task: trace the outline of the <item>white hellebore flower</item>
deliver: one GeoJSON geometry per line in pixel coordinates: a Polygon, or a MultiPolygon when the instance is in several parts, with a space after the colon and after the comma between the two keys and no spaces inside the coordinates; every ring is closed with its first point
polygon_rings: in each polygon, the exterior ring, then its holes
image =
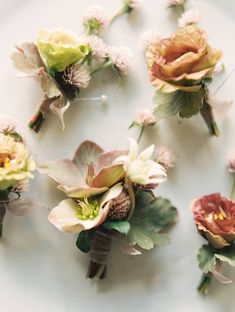
{"type": "Polygon", "coordinates": [[[136,184],[145,186],[150,185],[157,185],[165,181],[167,177],[166,170],[159,164],[155,161],[151,159],[154,151],[154,145],[152,145],[147,148],[138,155],[138,143],[132,138],[128,138],[130,146],[129,149],[129,154],[121,156],[114,160],[114,163],[123,163],[125,172],[131,181],[136,184]]]}
{"type": "Polygon", "coordinates": [[[48,217],[49,222],[60,230],[69,233],[79,233],[84,230],[88,230],[97,227],[103,223],[108,215],[109,210],[111,202],[111,200],[119,196],[123,189],[122,183],[118,183],[111,188],[102,196],[100,200],[94,200],[87,198],[83,198],[79,200],[71,199],[71,198],[63,200],[57,207],[53,208],[48,217]]]}

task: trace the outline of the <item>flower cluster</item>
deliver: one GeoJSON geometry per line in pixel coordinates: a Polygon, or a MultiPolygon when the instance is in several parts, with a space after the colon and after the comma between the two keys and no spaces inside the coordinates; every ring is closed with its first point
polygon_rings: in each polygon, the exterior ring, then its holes
{"type": "Polygon", "coordinates": [[[12,201],[14,201],[14,208],[15,206],[15,200],[11,200],[12,195],[16,194],[19,198],[21,193],[25,191],[24,185],[27,181],[29,179],[33,177],[32,173],[35,169],[35,164],[31,158],[21,136],[17,133],[16,128],[17,123],[15,119],[10,116],[2,115],[0,118],[0,234],[2,234],[2,225],[5,214],[7,208],[14,213],[14,211],[17,215],[17,207],[13,209],[12,201]]]}
{"type": "Polygon", "coordinates": [[[111,68],[119,75],[124,75],[128,73],[131,61],[131,55],[129,51],[126,47],[108,47],[103,40],[95,35],[104,28],[106,24],[102,18],[101,10],[96,9],[96,14],[92,10],[84,23],[89,26],[88,35],[79,37],[74,33],[61,29],[54,29],[50,30],[46,29],[39,31],[38,35],[38,39],[36,43],[25,43],[17,47],[17,51],[13,53],[12,58],[14,64],[17,69],[29,75],[34,77],[39,81],[44,94],[44,98],[38,110],[29,123],[29,127],[38,132],[41,127],[43,122],[48,116],[50,112],[57,114],[61,121],[64,129],[64,120],[63,115],[70,106],[71,102],[79,98],[80,91],[88,87],[94,74],[107,68],[111,68]],[[96,15],[99,10],[100,16],[97,20],[101,24],[89,21],[96,15]]]}
{"type": "MultiPolygon", "coordinates": [[[[207,86],[212,82],[212,77],[219,62],[222,56],[222,52],[211,47],[208,43],[206,33],[195,25],[190,25],[181,29],[168,38],[161,39],[149,45],[146,52],[146,57],[151,81],[157,91],[154,100],[156,104],[153,112],[158,120],[179,114],[180,118],[189,118],[200,112],[208,127],[211,135],[219,136],[219,132],[214,119],[214,107],[212,101],[210,101],[211,95],[207,86]]],[[[227,105],[220,106],[220,110],[227,110],[227,105]]]]}
{"type": "Polygon", "coordinates": [[[166,180],[166,170],[158,163],[152,159],[154,146],[149,147],[140,153],[138,151],[138,143],[133,139],[129,138],[130,147],[128,151],[115,150],[106,152],[98,145],[87,140],[79,146],[72,160],[67,159],[45,162],[40,167],[40,171],[47,174],[58,183],[58,189],[64,192],[67,198],[51,211],[48,218],[51,223],[60,230],[70,233],[78,233],[77,246],[81,251],[89,253],[91,258],[88,274],[89,278],[97,277],[102,279],[106,276],[107,258],[111,245],[111,235],[119,236],[125,247],[125,252],[132,254],[141,254],[136,248],[150,249],[157,245],[164,245],[169,243],[169,237],[160,232],[174,222],[177,214],[176,210],[169,201],[163,198],[154,199],[152,191],[166,180]]]}

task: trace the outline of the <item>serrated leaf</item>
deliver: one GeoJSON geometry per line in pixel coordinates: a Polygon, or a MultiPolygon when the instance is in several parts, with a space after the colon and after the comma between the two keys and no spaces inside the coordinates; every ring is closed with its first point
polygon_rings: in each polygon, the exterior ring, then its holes
{"type": "Polygon", "coordinates": [[[127,235],[128,231],[129,233],[130,227],[130,223],[127,221],[109,221],[111,222],[106,222],[103,226],[107,229],[111,230],[115,230],[123,234],[127,235]]]}
{"type": "Polygon", "coordinates": [[[203,105],[203,101],[205,94],[205,92],[203,88],[202,88],[195,92],[182,92],[181,105],[180,109],[179,110],[179,114],[181,118],[189,118],[193,116],[198,114],[203,105]]]}
{"type": "Polygon", "coordinates": [[[154,114],[158,121],[159,120],[173,116],[179,114],[181,118],[189,118],[194,115],[198,114],[203,104],[203,100],[205,93],[204,89],[202,88],[195,92],[186,92],[180,90],[175,92],[169,93],[164,93],[160,91],[157,91],[154,98],[155,105],[154,114]]]}
{"type": "Polygon", "coordinates": [[[199,250],[197,257],[200,269],[202,269],[204,273],[208,274],[206,273],[212,272],[214,271],[216,267],[216,263],[215,250],[211,245],[203,245],[199,250]]]}
{"type": "Polygon", "coordinates": [[[222,250],[217,251],[215,255],[216,259],[218,259],[223,262],[225,262],[232,266],[235,266],[235,250],[234,245],[231,246],[226,248],[220,249],[222,250]]]}
{"type": "Polygon", "coordinates": [[[131,229],[127,235],[127,239],[130,245],[137,245],[144,249],[150,249],[154,247],[154,245],[164,246],[170,243],[170,238],[165,234],[159,233],[159,232],[175,222],[177,214],[176,208],[172,206],[169,200],[163,198],[153,199],[151,195],[147,192],[139,191],[136,195],[136,205],[132,219],[130,221],[131,229]]]}
{"type": "Polygon", "coordinates": [[[94,237],[95,231],[81,231],[79,235],[77,240],[76,243],[77,248],[81,250],[82,252],[87,253],[90,251],[91,246],[93,237],[94,237]]]}

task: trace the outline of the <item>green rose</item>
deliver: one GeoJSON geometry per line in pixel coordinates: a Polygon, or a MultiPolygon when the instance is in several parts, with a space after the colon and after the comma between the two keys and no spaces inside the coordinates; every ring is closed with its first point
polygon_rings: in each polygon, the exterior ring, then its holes
{"type": "Polygon", "coordinates": [[[62,30],[41,30],[38,35],[38,40],[37,45],[41,56],[45,65],[49,68],[60,72],[64,71],[66,67],[83,59],[84,59],[89,52],[89,46],[86,44],[81,44],[78,40],[77,36],[70,32],[62,30]]]}

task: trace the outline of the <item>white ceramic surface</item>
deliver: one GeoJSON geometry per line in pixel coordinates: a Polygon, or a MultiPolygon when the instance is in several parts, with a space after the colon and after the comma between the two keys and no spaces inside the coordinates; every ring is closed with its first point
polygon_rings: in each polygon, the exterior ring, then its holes
{"type": "MultiPolygon", "coordinates": [[[[207,193],[219,191],[228,196],[232,180],[226,169],[227,154],[235,148],[235,128],[234,121],[235,107],[233,107],[228,119],[218,122],[222,135],[217,139],[210,138],[200,116],[180,122],[177,118],[162,122],[154,129],[146,131],[142,143],[143,147],[150,143],[171,145],[177,156],[177,167],[169,173],[169,181],[160,187],[159,193],[170,198],[179,209],[179,221],[171,232],[172,244],[165,248],[157,248],[141,257],[130,257],[121,254],[116,245],[110,257],[108,280],[98,283],[85,279],[85,275],[88,258],[79,252],[75,246],[76,236],[61,233],[47,222],[48,209],[57,203],[63,196],[46,176],[36,175],[30,196],[48,205],[35,211],[31,217],[17,218],[8,214],[4,226],[4,237],[0,243],[0,312],[85,312],[116,311],[129,312],[135,311],[162,312],[170,311],[179,312],[230,312],[235,311],[234,304],[235,283],[224,287],[213,283],[208,297],[202,298],[195,290],[201,274],[196,261],[196,254],[203,241],[196,233],[189,204],[193,198],[207,193]]],[[[39,28],[46,27],[55,27],[62,26],[82,34],[81,18],[87,7],[99,3],[112,13],[119,7],[121,0],[0,0],[0,36],[1,40],[0,57],[0,113],[14,114],[19,118],[20,128],[25,137],[34,156],[39,160],[46,160],[72,156],[76,146],[86,138],[96,141],[107,149],[125,147],[127,143],[124,138],[129,135],[137,136],[137,130],[127,131],[137,107],[151,107],[154,89],[150,85],[143,55],[140,44],[140,34],[151,27],[166,35],[177,29],[176,22],[177,14],[165,9],[164,0],[144,0],[142,9],[128,18],[124,17],[116,22],[104,37],[111,43],[130,46],[134,54],[134,65],[130,75],[118,86],[112,74],[101,75],[84,95],[95,96],[105,93],[109,98],[109,106],[103,107],[97,103],[84,103],[71,107],[65,118],[67,126],[66,131],[62,132],[60,123],[53,115],[39,135],[35,135],[26,126],[28,120],[42,96],[38,84],[30,79],[14,79],[16,72],[11,63],[10,56],[15,44],[34,39],[39,28]]],[[[207,31],[214,46],[223,49],[227,72],[216,78],[212,87],[214,91],[235,65],[234,49],[235,17],[235,0],[199,0],[188,2],[188,7],[197,6],[200,12],[200,25],[207,31]]],[[[235,73],[217,95],[227,99],[235,98],[235,73]]],[[[228,268],[226,272],[235,279],[235,270],[228,268]]]]}

